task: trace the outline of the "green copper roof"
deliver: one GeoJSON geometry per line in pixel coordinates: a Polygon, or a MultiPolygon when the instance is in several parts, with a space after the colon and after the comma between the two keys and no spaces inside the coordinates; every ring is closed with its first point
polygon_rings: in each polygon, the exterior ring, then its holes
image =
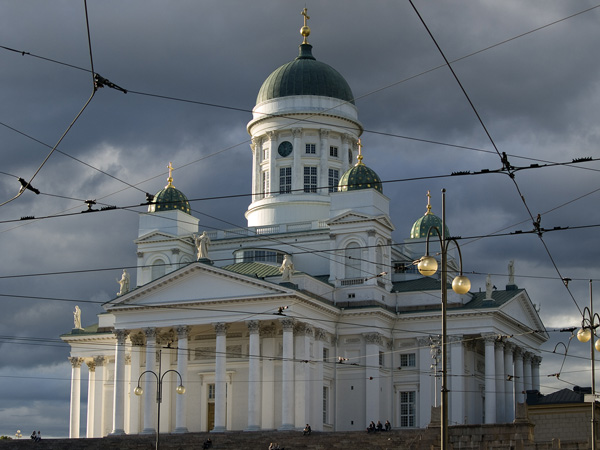
{"type": "Polygon", "coordinates": [[[155,195],[153,203],[149,205],[148,212],[155,212],[173,210],[178,209],[188,214],[191,213],[190,205],[188,200],[184,194],[173,186],[169,184],[155,195]]]}
{"type": "MultiPolygon", "coordinates": [[[[416,221],[413,226],[410,233],[410,238],[415,239],[421,238],[425,239],[429,230],[432,226],[440,230],[442,229],[442,221],[439,217],[428,211],[425,215],[416,221]]],[[[446,225],[445,230],[446,237],[450,237],[450,233],[448,228],[446,225]]],[[[431,230],[431,235],[438,235],[438,231],[435,229],[431,230]]]]}
{"type": "Polygon", "coordinates": [[[376,172],[368,167],[364,163],[359,162],[343,174],[339,181],[338,186],[338,191],[347,191],[373,188],[383,193],[382,183],[376,172]]]}
{"type": "Polygon", "coordinates": [[[342,75],[330,66],[315,59],[312,54],[312,45],[302,43],[299,47],[299,56],[292,61],[276,69],[264,82],[257,96],[256,104],[275,98],[298,95],[311,95],[335,98],[354,104],[354,97],[349,85],[342,75]]]}
{"type": "Polygon", "coordinates": [[[275,266],[267,264],[255,262],[245,262],[243,263],[237,263],[229,265],[223,267],[223,269],[243,275],[254,276],[258,278],[268,277],[273,276],[277,276],[281,275],[279,270],[279,266],[275,266]]]}

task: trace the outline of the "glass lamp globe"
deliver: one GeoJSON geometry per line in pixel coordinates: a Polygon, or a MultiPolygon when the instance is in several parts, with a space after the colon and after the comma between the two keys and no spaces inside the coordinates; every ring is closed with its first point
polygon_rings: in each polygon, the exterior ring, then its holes
{"type": "Polygon", "coordinates": [[[592,335],[591,331],[587,328],[582,328],[578,331],[577,335],[577,339],[581,342],[587,342],[590,340],[592,335]]]}
{"type": "Polygon", "coordinates": [[[596,339],[595,346],[594,344],[596,351],[600,351],[600,339],[598,339],[597,341],[596,339]]]}
{"type": "Polygon", "coordinates": [[[435,274],[437,270],[438,266],[437,260],[431,256],[425,256],[420,259],[417,267],[420,273],[425,276],[431,276],[435,274]]]}
{"type": "Polygon", "coordinates": [[[181,394],[180,395],[185,393],[185,387],[183,385],[179,385],[178,387],[177,385],[176,392],[177,394],[181,394]]]}
{"type": "Polygon", "coordinates": [[[458,294],[465,294],[469,291],[471,287],[471,283],[470,280],[465,276],[461,275],[456,277],[455,277],[452,283],[452,289],[458,294]]]}
{"type": "Polygon", "coordinates": [[[135,395],[140,396],[143,394],[143,391],[142,387],[138,386],[134,389],[134,391],[135,395]]]}

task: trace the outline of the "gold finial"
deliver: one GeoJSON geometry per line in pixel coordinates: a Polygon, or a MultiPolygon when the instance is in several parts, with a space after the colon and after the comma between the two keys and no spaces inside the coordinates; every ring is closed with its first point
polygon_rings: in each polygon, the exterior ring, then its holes
{"type": "Polygon", "coordinates": [[[308,44],[307,38],[310,34],[311,31],[307,24],[307,20],[311,19],[310,18],[307,14],[307,8],[304,8],[302,12],[301,13],[304,17],[304,24],[302,28],[301,27],[300,32],[304,39],[302,44],[308,44]]]}
{"type": "Polygon", "coordinates": [[[427,192],[427,210],[426,215],[428,214],[432,214],[431,209],[431,205],[430,203],[431,197],[429,189],[427,192]]]}
{"type": "Polygon", "coordinates": [[[357,165],[359,164],[363,164],[362,162],[363,158],[362,151],[362,146],[361,139],[358,139],[358,154],[357,158],[358,160],[357,165]]]}
{"type": "Polygon", "coordinates": [[[172,163],[170,161],[169,164],[167,167],[169,170],[168,185],[164,188],[173,187],[174,187],[172,183],[173,181],[172,173],[173,169],[172,163]]]}

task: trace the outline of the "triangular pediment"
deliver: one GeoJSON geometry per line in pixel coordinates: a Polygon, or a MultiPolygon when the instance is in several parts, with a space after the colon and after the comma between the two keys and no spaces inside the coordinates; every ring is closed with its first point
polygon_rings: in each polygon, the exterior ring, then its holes
{"type": "Polygon", "coordinates": [[[134,242],[137,245],[145,243],[159,242],[163,242],[166,240],[187,240],[184,238],[166,233],[158,231],[153,231],[137,238],[134,242]]]}
{"type": "Polygon", "coordinates": [[[389,218],[385,215],[373,216],[366,214],[352,211],[348,211],[330,219],[327,223],[330,226],[352,224],[357,223],[361,223],[373,221],[377,222],[393,231],[394,227],[389,218]]]}
{"type": "Polygon", "coordinates": [[[293,290],[270,282],[235,273],[203,263],[194,262],[185,267],[164,276],[117,298],[104,305],[106,309],[118,308],[130,306],[168,306],[194,303],[232,301],[243,299],[278,297],[293,294],[293,290]]]}
{"type": "Polygon", "coordinates": [[[545,335],[545,328],[540,318],[536,309],[525,290],[515,291],[516,296],[504,303],[500,308],[501,311],[513,319],[521,323],[530,329],[534,330],[538,330],[545,335]]]}

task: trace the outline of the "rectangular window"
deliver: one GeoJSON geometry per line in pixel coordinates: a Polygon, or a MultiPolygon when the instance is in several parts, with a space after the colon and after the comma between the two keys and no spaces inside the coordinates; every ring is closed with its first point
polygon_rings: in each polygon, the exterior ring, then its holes
{"type": "Polygon", "coordinates": [[[380,366],[384,366],[385,359],[384,356],[384,352],[380,351],[379,354],[379,364],[380,366]]]}
{"type": "Polygon", "coordinates": [[[329,389],[327,386],[323,386],[323,423],[325,424],[329,423],[328,418],[329,389]]]}
{"type": "Polygon", "coordinates": [[[292,180],[291,167],[280,167],[279,186],[279,193],[282,194],[290,193],[291,191],[292,180]]]}
{"type": "Polygon", "coordinates": [[[316,154],[316,144],[306,144],[306,154],[316,154]]]}
{"type": "Polygon", "coordinates": [[[215,384],[209,384],[208,387],[208,399],[210,400],[214,400],[215,398],[215,384]]]}
{"type": "Polygon", "coordinates": [[[415,427],[415,391],[408,391],[406,392],[400,392],[400,427],[415,427]]]}
{"type": "Polygon", "coordinates": [[[265,161],[269,159],[269,148],[267,147],[266,146],[263,150],[263,161],[265,161]]]}
{"type": "Polygon", "coordinates": [[[325,362],[327,362],[329,358],[329,349],[327,348],[323,348],[322,355],[322,360],[325,362]]]}
{"type": "Polygon", "coordinates": [[[338,147],[334,146],[330,146],[330,157],[334,157],[337,158],[338,156],[338,147]]]}
{"type": "Polygon", "coordinates": [[[309,193],[311,192],[316,193],[317,191],[317,167],[304,167],[304,192],[309,193]]]}
{"type": "Polygon", "coordinates": [[[403,367],[415,367],[416,365],[416,354],[414,353],[410,353],[408,354],[401,354],[400,357],[400,366],[403,367]]]}
{"type": "Polygon", "coordinates": [[[339,171],[336,169],[329,169],[328,172],[328,180],[329,192],[337,192],[337,188],[339,183],[339,171]]]}
{"type": "Polygon", "coordinates": [[[263,172],[262,173],[262,188],[261,197],[259,198],[264,198],[270,191],[269,175],[269,171],[265,171],[263,172]]]}

